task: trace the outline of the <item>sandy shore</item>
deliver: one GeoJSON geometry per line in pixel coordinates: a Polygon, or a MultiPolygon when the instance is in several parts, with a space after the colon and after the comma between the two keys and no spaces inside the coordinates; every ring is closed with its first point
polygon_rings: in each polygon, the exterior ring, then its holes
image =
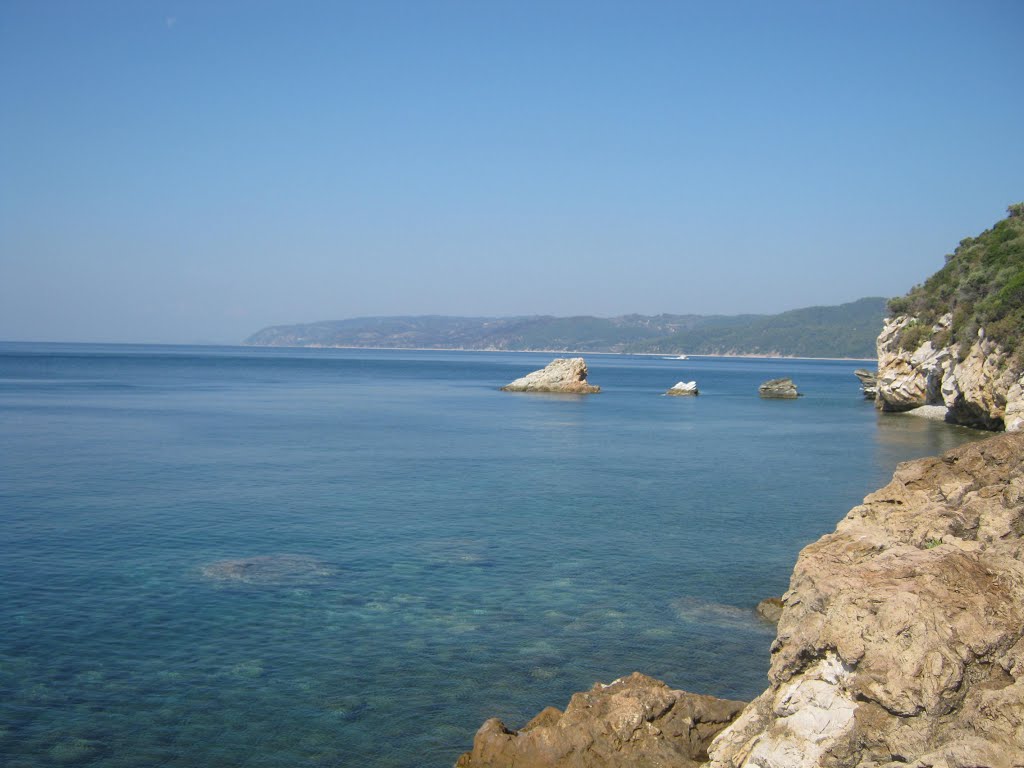
{"type": "Polygon", "coordinates": [[[906,414],[939,421],[945,421],[948,410],[945,405],[927,405],[903,412],[906,414]]]}

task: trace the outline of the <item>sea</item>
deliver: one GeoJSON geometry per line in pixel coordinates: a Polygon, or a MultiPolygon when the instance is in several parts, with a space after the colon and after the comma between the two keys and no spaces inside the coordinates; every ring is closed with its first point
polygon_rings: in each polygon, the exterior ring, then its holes
{"type": "Polygon", "coordinates": [[[0,763],[10,768],[180,766],[413,768],[452,765],[487,717],[519,728],[546,705],[564,707],[571,694],[639,670],[685,690],[748,700],[764,689],[774,628],[753,611],[761,598],[782,595],[800,549],[828,531],[868,493],[887,483],[898,462],[940,452],[981,436],[976,432],[912,416],[879,414],[861,395],[853,370],[871,361],[588,355],[589,377],[603,392],[588,396],[505,393],[498,387],[548,363],[556,354],[524,353],[2,343],[0,353],[0,763]],[[761,400],[757,385],[778,376],[792,376],[804,396],[790,401],[761,400]],[[699,397],[665,397],[670,385],[696,380],[699,397]]]}

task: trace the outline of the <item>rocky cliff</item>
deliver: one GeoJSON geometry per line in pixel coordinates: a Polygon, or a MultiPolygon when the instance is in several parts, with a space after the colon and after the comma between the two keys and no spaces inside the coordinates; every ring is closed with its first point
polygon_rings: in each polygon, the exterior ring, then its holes
{"type": "MultiPolygon", "coordinates": [[[[964,768],[1019,768],[1024,765],[1024,434],[1006,434],[958,448],[945,455],[901,464],[889,485],[870,495],[829,534],[802,550],[783,601],[767,687],[708,747],[710,768],[964,768]]],[[[678,743],[675,757],[665,742],[687,739],[692,730],[662,726],[648,714],[694,695],[648,686],[628,692],[616,683],[600,703],[604,685],[574,701],[564,715],[552,710],[516,735],[494,720],[485,724],[461,766],[475,768],[630,765],[690,766],[699,754],[678,743]],[[633,713],[624,732],[617,713],[633,713]],[[559,751],[550,749],[552,733],[561,736],[559,751]],[[616,693],[624,697],[616,707],[609,703],[616,693]],[[582,759],[587,755],[604,754],[602,760],[582,759]]],[[[715,712],[701,720],[721,724],[729,718],[715,712]]]]}
{"type": "MultiPolygon", "coordinates": [[[[947,420],[958,424],[992,430],[1020,431],[1024,426],[1024,367],[1011,350],[987,338],[983,329],[979,329],[976,340],[962,354],[960,345],[937,345],[933,337],[929,337],[913,349],[902,349],[900,335],[919,321],[913,317],[904,315],[888,319],[878,339],[879,368],[876,401],[879,408],[886,411],[904,411],[927,405],[941,405],[947,408],[947,420]]],[[[953,315],[947,314],[931,327],[934,335],[941,338],[949,329],[953,315]]]]}
{"type": "Polygon", "coordinates": [[[975,238],[966,238],[936,274],[901,298],[890,301],[891,313],[876,343],[879,365],[876,404],[884,411],[903,411],[930,404],[947,407],[947,421],[985,429],[1015,431],[1024,429],[1024,203],[1009,207],[1009,216],[975,238]]]}
{"type": "Polygon", "coordinates": [[[738,721],[720,735],[710,749],[712,768],[913,767],[1024,766],[1024,435],[1004,435],[956,449],[945,456],[901,464],[889,485],[870,495],[838,525],[837,530],[804,549],[796,564],[773,646],[769,688],[748,707],[738,721]]]}

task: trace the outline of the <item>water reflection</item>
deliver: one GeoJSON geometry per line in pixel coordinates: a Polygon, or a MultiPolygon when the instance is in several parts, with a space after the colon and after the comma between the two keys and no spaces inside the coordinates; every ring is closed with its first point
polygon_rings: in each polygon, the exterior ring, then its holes
{"type": "Polygon", "coordinates": [[[894,467],[899,462],[921,457],[941,454],[955,447],[992,436],[993,433],[950,424],[907,413],[879,413],[877,417],[877,427],[875,445],[876,459],[881,467],[894,467]]]}

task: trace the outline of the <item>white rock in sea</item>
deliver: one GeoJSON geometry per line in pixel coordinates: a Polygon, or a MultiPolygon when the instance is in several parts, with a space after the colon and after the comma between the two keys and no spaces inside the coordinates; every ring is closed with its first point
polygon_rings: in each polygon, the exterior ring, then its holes
{"type": "Polygon", "coordinates": [[[699,394],[699,390],[695,381],[685,382],[680,381],[671,387],[666,393],[667,395],[678,396],[695,396],[699,394]]]}
{"type": "Polygon", "coordinates": [[[526,392],[539,392],[581,394],[600,393],[600,387],[587,383],[587,367],[583,358],[571,358],[569,359],[556,359],[544,368],[529,374],[501,387],[501,391],[526,392]]]}

